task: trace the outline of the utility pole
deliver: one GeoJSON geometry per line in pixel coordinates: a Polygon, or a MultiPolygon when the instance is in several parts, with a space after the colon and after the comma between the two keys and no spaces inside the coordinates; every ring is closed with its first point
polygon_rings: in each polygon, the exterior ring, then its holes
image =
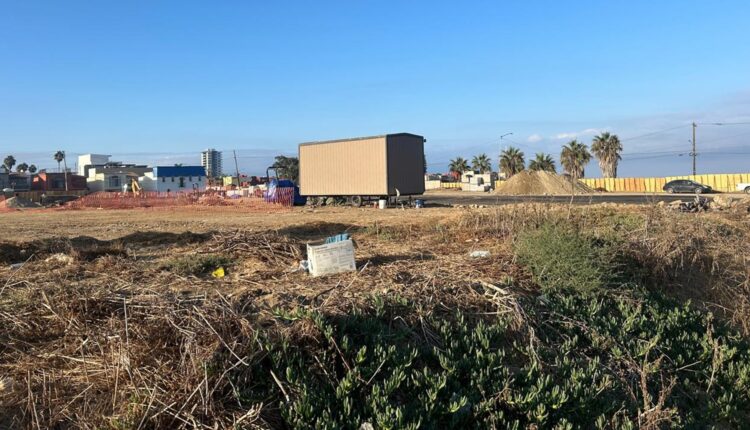
{"type": "Polygon", "coordinates": [[[694,121],[692,124],[692,150],[691,154],[692,158],[692,174],[694,177],[697,173],[696,168],[696,155],[697,157],[696,148],[696,129],[697,125],[694,121]]]}
{"type": "Polygon", "coordinates": [[[236,170],[237,184],[238,189],[240,188],[241,184],[240,175],[238,167],[238,163],[237,159],[236,150],[233,150],[233,153],[236,170]]]}

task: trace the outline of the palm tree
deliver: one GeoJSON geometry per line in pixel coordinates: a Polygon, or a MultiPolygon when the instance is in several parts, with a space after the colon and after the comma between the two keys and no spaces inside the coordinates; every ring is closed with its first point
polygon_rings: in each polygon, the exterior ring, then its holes
{"type": "Polygon", "coordinates": [[[469,169],[469,165],[467,161],[462,157],[457,157],[450,161],[449,167],[449,171],[460,176],[469,169]]]}
{"type": "Polygon", "coordinates": [[[16,166],[16,171],[20,173],[23,173],[27,171],[29,167],[27,163],[21,163],[16,166]]]}
{"type": "Polygon", "coordinates": [[[16,163],[16,160],[13,155],[9,155],[7,156],[6,156],[3,162],[3,166],[4,166],[7,172],[10,172],[13,167],[16,163]]]}
{"type": "Polygon", "coordinates": [[[65,152],[59,150],[53,155],[53,159],[58,162],[58,172],[60,169],[60,163],[63,162],[65,167],[64,171],[65,190],[68,191],[68,187],[67,166],[65,162],[65,152]]]}
{"type": "Polygon", "coordinates": [[[37,172],[37,168],[34,164],[30,164],[28,168],[28,172],[33,174],[37,172]]]}
{"type": "Polygon", "coordinates": [[[549,172],[556,173],[556,169],[555,162],[551,155],[542,153],[537,153],[534,159],[530,161],[529,165],[529,169],[533,171],[545,171],[549,172]]]}
{"type": "Polygon", "coordinates": [[[525,169],[524,153],[517,148],[513,147],[509,147],[501,153],[499,162],[500,170],[505,176],[507,178],[509,178],[525,169]]]}
{"type": "Polygon", "coordinates": [[[481,173],[486,173],[491,172],[492,167],[490,158],[486,154],[482,153],[482,154],[473,157],[472,162],[472,169],[481,173]]]}
{"type": "Polygon", "coordinates": [[[591,155],[586,145],[576,140],[571,140],[567,145],[563,146],[560,160],[564,170],[567,173],[575,180],[583,178],[585,174],[585,166],[591,159],[591,155]]]}
{"type": "Polygon", "coordinates": [[[60,163],[62,163],[64,161],[65,157],[65,155],[63,151],[58,151],[53,155],[53,159],[58,163],[58,171],[60,171],[60,163]]]}
{"type": "Polygon", "coordinates": [[[591,151],[598,160],[600,168],[604,177],[617,177],[617,171],[618,163],[621,159],[620,153],[623,149],[620,141],[617,135],[604,132],[594,138],[592,142],[591,151]]]}

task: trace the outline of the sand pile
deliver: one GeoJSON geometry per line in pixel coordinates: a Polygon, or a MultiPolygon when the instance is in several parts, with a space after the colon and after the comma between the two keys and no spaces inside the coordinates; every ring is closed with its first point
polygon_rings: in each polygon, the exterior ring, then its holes
{"type": "Polygon", "coordinates": [[[41,207],[41,204],[34,202],[30,200],[19,197],[13,197],[6,199],[4,202],[0,203],[7,208],[16,209],[33,208],[37,208],[41,207]]]}
{"type": "Polygon", "coordinates": [[[552,173],[543,171],[532,171],[526,170],[513,176],[509,180],[505,181],[496,189],[495,193],[505,195],[565,195],[574,193],[578,194],[595,192],[593,189],[580,182],[576,181],[575,186],[571,183],[570,178],[552,173]]]}

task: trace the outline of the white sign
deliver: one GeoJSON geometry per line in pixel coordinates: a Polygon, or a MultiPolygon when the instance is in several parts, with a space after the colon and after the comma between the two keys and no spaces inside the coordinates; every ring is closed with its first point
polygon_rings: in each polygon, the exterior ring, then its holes
{"type": "Polygon", "coordinates": [[[354,248],[352,239],[333,243],[315,246],[307,245],[307,256],[309,263],[310,273],[314,276],[352,271],[356,271],[354,248]]]}

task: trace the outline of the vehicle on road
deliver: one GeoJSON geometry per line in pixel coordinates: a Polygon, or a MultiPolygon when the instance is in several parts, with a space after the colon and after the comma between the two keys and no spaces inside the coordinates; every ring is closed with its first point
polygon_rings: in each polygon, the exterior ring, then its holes
{"type": "Polygon", "coordinates": [[[738,183],[736,187],[737,191],[746,192],[744,193],[750,194],[750,183],[738,183]]]}
{"type": "Polygon", "coordinates": [[[668,193],[693,193],[697,194],[708,193],[712,192],[712,188],[694,181],[685,179],[679,179],[668,182],[664,185],[663,190],[668,193]]]}

